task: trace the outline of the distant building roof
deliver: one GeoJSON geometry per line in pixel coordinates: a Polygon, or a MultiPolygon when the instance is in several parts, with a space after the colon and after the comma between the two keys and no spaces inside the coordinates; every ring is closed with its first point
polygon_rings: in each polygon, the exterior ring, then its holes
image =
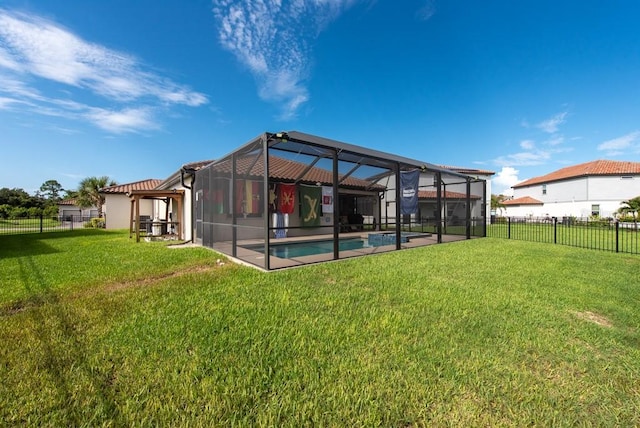
{"type": "Polygon", "coordinates": [[[502,201],[502,205],[506,206],[527,205],[541,205],[545,204],[543,202],[529,196],[526,196],[522,197],[508,200],[504,200],[502,201]]]}
{"type": "MultiPolygon", "coordinates": [[[[437,199],[437,191],[433,190],[426,191],[424,190],[418,190],[418,199],[437,199]]],[[[446,192],[442,192],[442,197],[448,199],[466,199],[466,194],[462,193],[449,191],[444,191],[446,192]]],[[[471,195],[469,199],[481,199],[481,196],[471,195]]]]}
{"type": "Polygon", "coordinates": [[[462,167],[452,166],[440,165],[436,165],[442,168],[469,175],[494,175],[495,173],[494,171],[478,169],[462,167]]]}
{"type": "Polygon", "coordinates": [[[100,189],[100,193],[111,194],[125,194],[130,192],[134,190],[152,190],[156,188],[163,180],[159,179],[148,179],[140,181],[112,186],[100,189]]]}
{"type": "Polygon", "coordinates": [[[601,160],[597,160],[563,168],[542,176],[532,178],[512,186],[512,188],[518,188],[530,186],[538,184],[546,183],[580,177],[610,175],[621,175],[628,174],[633,175],[640,174],[640,162],[601,160]]]}
{"type": "Polygon", "coordinates": [[[71,206],[76,205],[76,198],[67,198],[69,199],[65,199],[58,202],[58,205],[66,205],[71,206]]]}

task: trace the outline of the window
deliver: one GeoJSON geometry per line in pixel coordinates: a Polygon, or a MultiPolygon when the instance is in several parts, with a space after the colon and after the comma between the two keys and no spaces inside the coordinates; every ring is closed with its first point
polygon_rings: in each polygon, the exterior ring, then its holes
{"type": "Polygon", "coordinates": [[[599,217],[600,213],[600,208],[599,204],[592,204],[591,211],[591,216],[595,217],[599,217]]]}
{"type": "Polygon", "coordinates": [[[543,184],[542,187],[542,194],[545,195],[547,194],[547,189],[546,184],[543,184]]]}

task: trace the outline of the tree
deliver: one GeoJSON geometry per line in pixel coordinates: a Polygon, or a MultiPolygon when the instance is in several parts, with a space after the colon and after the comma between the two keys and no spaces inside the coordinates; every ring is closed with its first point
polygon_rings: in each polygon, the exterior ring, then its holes
{"type": "Polygon", "coordinates": [[[27,192],[22,189],[18,188],[8,189],[10,188],[2,188],[0,191],[0,205],[8,205],[13,207],[20,206],[28,207],[33,206],[32,198],[27,192]]]}
{"type": "Polygon", "coordinates": [[[79,191],[75,190],[64,189],[65,195],[64,193],[63,199],[72,199],[77,197],[79,191]]]}
{"type": "Polygon", "coordinates": [[[499,212],[501,215],[503,208],[504,210],[505,206],[503,203],[505,196],[503,195],[496,195],[492,194],[491,197],[491,209],[497,213],[499,212]]]}
{"type": "Polygon", "coordinates": [[[106,198],[100,193],[100,189],[110,186],[116,185],[115,181],[106,176],[101,177],[88,177],[82,180],[79,185],[76,198],[76,204],[81,207],[84,208],[95,206],[98,211],[98,217],[103,217],[102,208],[106,198]]]}
{"type": "Polygon", "coordinates": [[[56,202],[60,200],[60,195],[64,190],[59,182],[55,180],[48,180],[42,184],[39,189],[42,196],[49,202],[56,202]]]}
{"type": "Polygon", "coordinates": [[[640,213],[640,196],[636,197],[628,200],[621,203],[623,206],[618,209],[619,213],[627,215],[634,213],[640,213]]]}

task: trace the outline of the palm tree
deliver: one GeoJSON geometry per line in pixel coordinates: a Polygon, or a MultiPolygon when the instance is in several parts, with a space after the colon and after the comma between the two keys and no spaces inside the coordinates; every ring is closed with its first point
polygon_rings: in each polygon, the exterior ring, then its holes
{"type": "Polygon", "coordinates": [[[87,208],[93,206],[97,207],[98,213],[98,217],[102,218],[103,215],[102,208],[106,198],[100,193],[100,189],[110,186],[116,185],[115,181],[106,176],[101,177],[87,177],[80,182],[77,193],[76,202],[77,205],[83,208],[87,208]]]}
{"type": "Polygon", "coordinates": [[[491,197],[491,209],[497,213],[495,214],[502,214],[502,210],[506,207],[503,203],[505,196],[501,194],[502,195],[496,195],[492,194],[491,197]]]}
{"type": "Polygon", "coordinates": [[[621,203],[623,206],[618,209],[618,212],[625,215],[633,215],[633,213],[640,213],[640,196],[636,197],[628,200],[621,203]]]}

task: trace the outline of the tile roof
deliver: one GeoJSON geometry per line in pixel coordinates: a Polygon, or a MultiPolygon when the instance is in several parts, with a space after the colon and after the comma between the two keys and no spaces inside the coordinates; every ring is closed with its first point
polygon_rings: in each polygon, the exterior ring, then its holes
{"type": "MultiPolygon", "coordinates": [[[[437,192],[434,190],[424,191],[426,190],[418,190],[418,199],[437,199],[437,192]]],[[[466,199],[466,194],[462,193],[449,191],[442,192],[443,197],[447,199],[466,199]]],[[[471,195],[471,199],[475,199],[476,200],[481,199],[481,196],[471,195]]]]}
{"type": "Polygon", "coordinates": [[[133,190],[152,190],[156,188],[164,180],[158,179],[148,179],[140,181],[107,187],[100,190],[100,193],[113,194],[125,194],[130,192],[133,190]]]}
{"type": "Polygon", "coordinates": [[[543,205],[543,202],[529,196],[526,196],[522,197],[508,200],[504,200],[502,201],[502,205],[506,206],[527,205],[543,205]]]}
{"type": "MultiPolygon", "coordinates": [[[[333,175],[331,171],[316,167],[311,167],[307,172],[308,165],[303,163],[274,156],[269,156],[269,172],[271,178],[284,181],[299,181],[307,183],[320,183],[326,185],[331,185],[333,181],[333,175]]],[[[264,165],[262,156],[254,163],[255,157],[245,157],[237,159],[237,170],[244,171],[251,167],[251,170],[248,175],[255,177],[262,177],[264,173],[264,165]]],[[[369,181],[356,178],[349,176],[340,185],[342,186],[383,190],[384,186],[373,184],[369,181]]],[[[228,174],[231,170],[230,160],[226,159],[225,160],[213,165],[213,168],[228,174]]],[[[343,176],[339,173],[339,177],[343,176]]]]}
{"type": "Polygon", "coordinates": [[[537,184],[546,183],[573,178],[591,176],[636,174],[640,174],[640,162],[601,160],[597,160],[563,168],[542,176],[531,178],[511,187],[516,188],[525,187],[537,184]]]}
{"type": "Polygon", "coordinates": [[[76,205],[76,199],[74,198],[69,198],[67,199],[66,199],[59,201],[57,205],[76,205]]]}
{"type": "Polygon", "coordinates": [[[182,168],[196,171],[213,162],[215,161],[213,160],[202,160],[204,161],[199,161],[183,164],[182,168]]]}

